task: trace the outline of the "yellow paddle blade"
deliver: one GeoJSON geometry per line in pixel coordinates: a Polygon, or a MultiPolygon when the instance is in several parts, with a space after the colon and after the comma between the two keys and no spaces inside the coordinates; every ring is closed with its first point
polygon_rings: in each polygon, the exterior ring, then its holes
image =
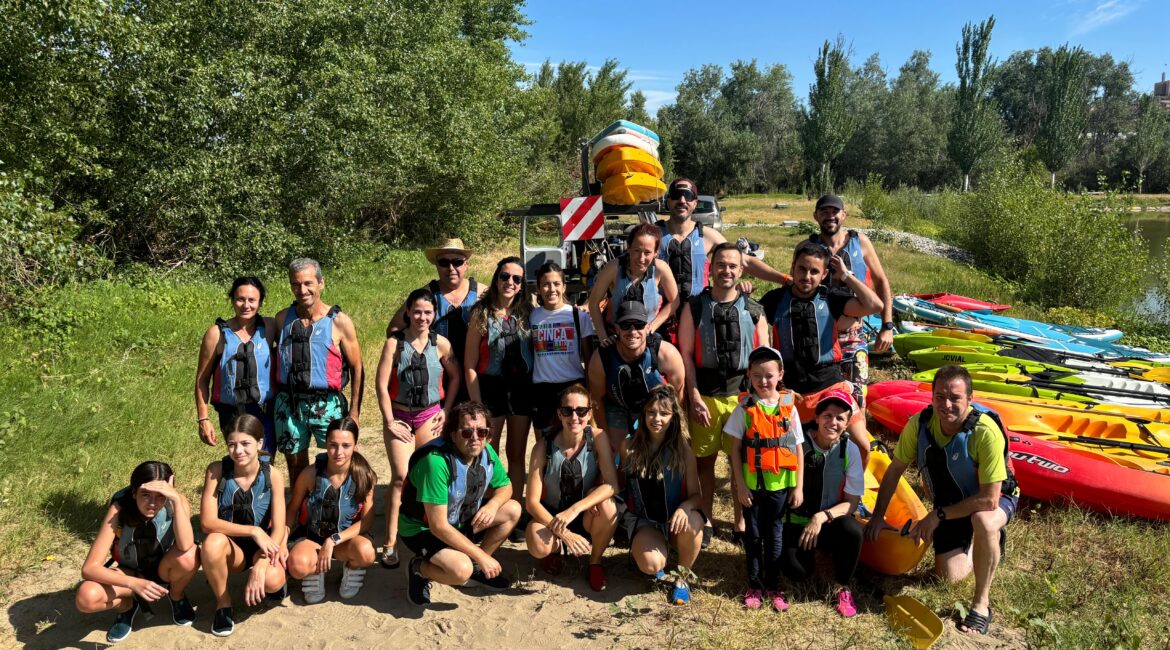
{"type": "Polygon", "coordinates": [[[1160,367],[1148,370],[1138,376],[1143,379],[1165,383],[1170,383],[1170,368],[1160,367]]]}
{"type": "Polygon", "coordinates": [[[887,617],[892,628],[906,639],[916,648],[923,650],[930,648],[943,634],[943,622],[935,613],[913,597],[903,595],[891,596],[886,595],[884,599],[887,617]]]}

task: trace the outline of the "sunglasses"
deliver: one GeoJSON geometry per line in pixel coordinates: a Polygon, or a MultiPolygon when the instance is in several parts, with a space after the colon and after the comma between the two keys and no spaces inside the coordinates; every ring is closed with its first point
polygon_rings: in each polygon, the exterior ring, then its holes
{"type": "Polygon", "coordinates": [[[459,432],[464,439],[472,439],[473,437],[477,437],[481,439],[486,439],[490,431],[490,429],[486,427],[482,427],[478,428],[474,427],[459,428],[459,432]]]}
{"type": "Polygon", "coordinates": [[[678,200],[683,199],[687,201],[695,200],[696,196],[690,189],[684,188],[674,188],[669,191],[668,197],[673,200],[678,200]]]}
{"type": "Polygon", "coordinates": [[[460,258],[444,258],[437,261],[437,265],[442,268],[460,268],[466,263],[466,259],[460,258]]]}
{"type": "Polygon", "coordinates": [[[496,278],[501,282],[506,282],[510,281],[516,284],[522,284],[524,279],[524,275],[516,275],[510,274],[506,272],[500,272],[496,278]]]}
{"type": "Polygon", "coordinates": [[[558,407],[558,412],[560,416],[568,418],[575,414],[579,418],[586,418],[589,414],[591,410],[590,407],[584,406],[582,407],[558,407]]]}
{"type": "Polygon", "coordinates": [[[640,330],[645,328],[646,324],[645,322],[635,321],[624,321],[618,324],[619,328],[624,331],[636,330],[640,330]]]}

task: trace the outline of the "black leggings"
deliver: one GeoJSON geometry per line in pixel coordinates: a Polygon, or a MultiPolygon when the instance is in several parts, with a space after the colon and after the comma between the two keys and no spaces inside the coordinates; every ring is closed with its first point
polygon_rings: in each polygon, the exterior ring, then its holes
{"type": "Polygon", "coordinates": [[[805,526],[801,524],[785,524],[783,546],[780,567],[786,578],[794,582],[806,579],[815,572],[815,550],[819,549],[828,553],[832,558],[836,583],[843,585],[849,585],[858,565],[863,538],[863,531],[860,523],[853,516],[839,516],[822,527],[817,539],[816,549],[804,550],[798,545],[805,526]]]}
{"type": "Polygon", "coordinates": [[[779,566],[782,554],[784,526],[783,522],[790,490],[786,488],[774,491],[759,489],[751,491],[752,505],[743,509],[745,524],[745,553],[749,588],[770,591],[777,591],[779,587],[779,566]]]}

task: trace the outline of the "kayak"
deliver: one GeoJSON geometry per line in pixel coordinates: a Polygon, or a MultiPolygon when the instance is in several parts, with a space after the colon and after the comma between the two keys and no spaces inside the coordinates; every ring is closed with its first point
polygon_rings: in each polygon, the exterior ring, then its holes
{"type": "Polygon", "coordinates": [[[652,141],[657,145],[660,141],[659,135],[650,129],[636,123],[626,120],[617,120],[603,129],[590,140],[590,144],[595,143],[605,137],[612,134],[634,134],[652,141]]]}
{"type": "Polygon", "coordinates": [[[950,364],[968,365],[973,364],[1012,364],[1019,361],[1076,370],[1156,381],[1160,381],[1160,375],[1148,377],[1143,375],[1156,367],[1148,362],[1136,361],[1123,361],[1109,362],[1097,360],[1088,360],[1056,352],[1032,356],[1028,350],[1021,351],[1013,348],[989,348],[987,343],[973,346],[962,344],[912,350],[904,357],[919,370],[926,370],[950,364]]]}
{"type": "Polygon", "coordinates": [[[623,174],[616,174],[606,179],[602,185],[602,198],[605,203],[617,205],[633,205],[647,201],[658,199],[666,193],[667,187],[660,179],[645,173],[633,172],[628,172],[623,174]]]}
{"type": "Polygon", "coordinates": [[[636,147],[619,146],[610,150],[600,161],[597,165],[595,175],[598,180],[603,181],[616,174],[632,172],[638,172],[648,174],[656,178],[662,178],[664,171],[662,165],[655,157],[636,147]]]}
{"type": "Polygon", "coordinates": [[[900,356],[908,359],[910,354],[916,350],[936,348],[944,346],[961,346],[975,350],[990,352],[1001,350],[1003,346],[993,343],[989,337],[978,335],[982,339],[987,339],[987,341],[975,340],[936,334],[932,331],[931,332],[917,333],[898,334],[894,336],[893,346],[900,356]]]}
{"type": "MultiPolygon", "coordinates": [[[[895,530],[882,530],[876,542],[866,540],[863,544],[860,558],[862,563],[874,570],[887,575],[900,575],[910,572],[920,563],[928,545],[909,536],[902,536],[900,532],[908,522],[914,522],[911,527],[928,514],[927,510],[904,476],[902,477],[888,506],[884,518],[895,530]]],[[[866,513],[873,511],[881,481],[891,461],[890,457],[879,448],[874,448],[869,456],[865,478],[865,491],[861,500],[866,513]]],[[[864,526],[870,519],[858,513],[857,517],[864,526]]]]}
{"type": "MultiPolygon", "coordinates": [[[[975,382],[995,382],[1037,389],[1044,389],[1122,404],[1159,407],[1170,406],[1170,387],[1158,383],[1088,372],[1077,372],[1066,369],[1053,371],[1054,366],[1043,367],[1047,364],[1016,364],[1012,365],[972,364],[965,366],[975,382]]],[[[931,381],[937,368],[917,373],[911,377],[919,381],[931,381]]],[[[1037,393],[1032,396],[1050,398],[1054,395],[1037,393]]],[[[985,386],[977,386],[978,390],[989,390],[985,386]]],[[[1058,395],[1056,399],[1069,399],[1058,395]]],[[[999,392],[996,388],[991,392],[999,392]]]]}
{"type": "Polygon", "coordinates": [[[964,311],[974,311],[986,313],[999,312],[1010,309],[1011,305],[988,302],[951,293],[933,293],[929,294],[913,294],[914,297],[931,302],[937,305],[948,307],[964,311]]]}
{"type": "Polygon", "coordinates": [[[645,138],[623,133],[605,136],[591,145],[590,151],[591,159],[595,165],[614,148],[620,146],[634,147],[643,151],[658,159],[659,155],[657,146],[645,138]]]}
{"type": "Polygon", "coordinates": [[[1058,341],[1077,340],[1084,342],[1108,343],[1118,339],[1124,334],[1119,330],[1109,329],[1060,326],[1042,322],[967,311],[953,312],[927,301],[908,295],[894,296],[894,308],[897,313],[904,314],[910,319],[919,319],[965,329],[989,329],[1001,334],[1015,335],[1024,337],[1049,339],[1058,341]]]}
{"type": "MultiPolygon", "coordinates": [[[[1009,426],[1007,431],[1010,456],[1013,462],[1013,471],[1019,483],[1021,494],[1039,500],[1058,502],[1072,502],[1099,512],[1161,520],[1170,519],[1170,474],[1138,469],[1112,456],[1081,447],[1077,447],[1016,432],[1009,426]]],[[[895,431],[901,431],[912,416],[923,409],[922,403],[897,395],[869,401],[868,410],[875,420],[895,431]]]]}

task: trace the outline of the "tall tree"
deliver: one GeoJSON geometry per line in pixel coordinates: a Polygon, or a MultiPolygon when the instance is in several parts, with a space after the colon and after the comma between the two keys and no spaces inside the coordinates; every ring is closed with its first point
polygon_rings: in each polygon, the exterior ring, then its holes
{"type": "Polygon", "coordinates": [[[1141,195],[1148,168],[1167,152],[1170,135],[1170,118],[1153,95],[1143,95],[1139,101],[1134,131],[1126,141],[1126,153],[1129,163],[1137,174],[1137,191],[1141,195]]]}
{"type": "Polygon", "coordinates": [[[915,51],[901,68],[891,86],[891,90],[882,112],[886,115],[884,134],[878,154],[880,169],[886,183],[894,186],[905,185],[930,188],[945,184],[948,161],[946,157],[946,128],[948,117],[948,97],[939,87],[939,75],[930,69],[930,51],[915,51]]]}
{"type": "Polygon", "coordinates": [[[993,149],[999,139],[1000,123],[989,98],[991,63],[989,49],[991,34],[995,24],[994,15],[977,25],[966,23],[962,30],[962,38],[956,47],[957,60],[956,69],[959,82],[957,91],[955,108],[948,137],[948,153],[963,175],[962,190],[967,191],[970,185],[970,175],[993,149]]]}
{"type": "Polygon", "coordinates": [[[889,96],[886,73],[882,66],[879,54],[875,53],[867,58],[860,68],[849,70],[846,87],[847,106],[856,123],[856,127],[835,166],[835,174],[837,181],[849,178],[863,179],[880,166],[880,149],[886,137],[886,123],[890,117],[884,108],[889,96]]]}
{"type": "Polygon", "coordinates": [[[1041,122],[1036,141],[1038,154],[1051,174],[1051,186],[1055,188],[1056,173],[1064,169],[1080,151],[1087,123],[1089,92],[1087,73],[1088,67],[1088,58],[1081,47],[1070,48],[1066,45],[1058,49],[1046,63],[1043,73],[1046,112],[1041,122]]]}
{"type": "Polygon", "coordinates": [[[810,87],[808,105],[802,112],[803,120],[801,132],[801,141],[809,174],[809,188],[812,194],[823,194],[833,191],[832,164],[841,154],[856,128],[856,120],[849,110],[847,98],[848,60],[842,36],[834,43],[825,40],[814,65],[815,81],[810,87]]]}

